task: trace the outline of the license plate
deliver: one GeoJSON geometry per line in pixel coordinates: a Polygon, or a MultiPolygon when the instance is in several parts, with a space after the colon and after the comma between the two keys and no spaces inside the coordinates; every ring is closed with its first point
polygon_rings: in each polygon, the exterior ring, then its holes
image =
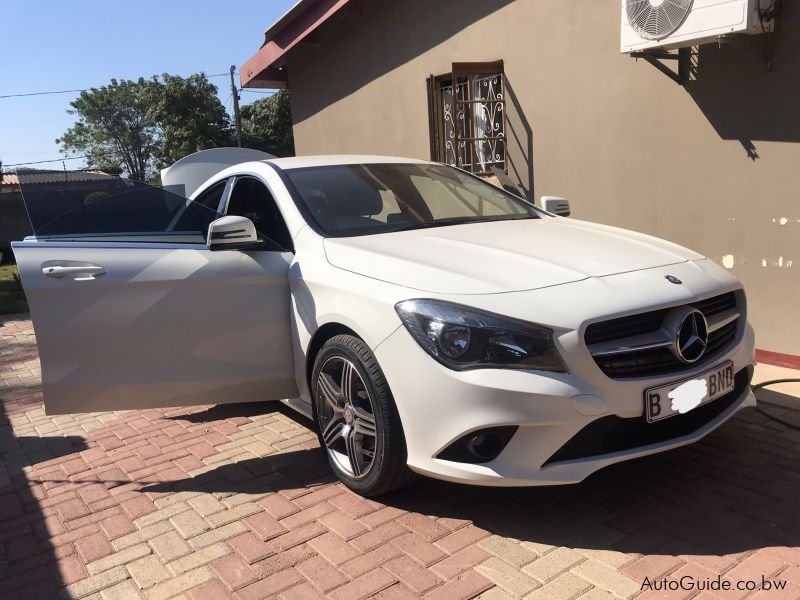
{"type": "Polygon", "coordinates": [[[708,371],[691,378],[652,388],[647,389],[644,394],[646,420],[651,423],[691,411],[698,406],[708,403],[724,395],[734,389],[735,384],[734,380],[733,363],[727,362],[708,371]]]}

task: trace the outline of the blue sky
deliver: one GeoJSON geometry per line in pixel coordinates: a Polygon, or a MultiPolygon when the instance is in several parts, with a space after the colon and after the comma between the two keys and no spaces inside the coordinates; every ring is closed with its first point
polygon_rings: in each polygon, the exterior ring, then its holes
{"type": "MultiPolygon", "coordinates": [[[[91,0],[76,2],[33,0],[2,0],[0,54],[3,58],[0,95],[93,87],[108,83],[111,78],[130,79],[164,73],[184,75],[202,71],[208,74],[227,73],[231,64],[240,65],[261,46],[264,30],[297,0],[237,0],[233,2],[194,0],[190,2],[139,0],[132,2],[114,2],[91,0]]],[[[0,159],[5,164],[52,159],[61,157],[55,140],[76,120],[65,112],[77,93],[16,98],[0,98],[0,159]]],[[[217,77],[210,80],[220,89],[220,98],[230,112],[232,108],[229,78],[217,77]]],[[[260,98],[262,94],[241,92],[243,104],[260,98]]],[[[68,168],[80,166],[79,161],[67,161],[68,168]]],[[[61,168],[61,162],[39,166],[61,168]]]]}

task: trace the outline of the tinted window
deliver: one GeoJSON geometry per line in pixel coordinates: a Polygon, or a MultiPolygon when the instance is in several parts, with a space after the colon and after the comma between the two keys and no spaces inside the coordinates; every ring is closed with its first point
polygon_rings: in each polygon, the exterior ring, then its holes
{"type": "Polygon", "coordinates": [[[215,211],[219,210],[221,201],[227,184],[227,180],[222,181],[213,185],[200,194],[195,198],[194,202],[208,209],[215,211]]]}
{"type": "Polygon", "coordinates": [[[40,173],[20,174],[20,187],[34,233],[37,237],[63,240],[145,242],[174,243],[204,243],[208,224],[219,217],[216,211],[158,187],[98,173],[72,172],[44,175],[40,173]]]}
{"type": "Polygon", "coordinates": [[[532,205],[480,179],[453,168],[441,165],[411,164],[365,164],[316,167],[286,170],[286,175],[294,185],[296,197],[305,211],[324,234],[334,237],[348,236],[485,221],[536,218],[540,216],[532,205]]]}
{"type": "Polygon", "coordinates": [[[228,204],[226,214],[247,217],[253,222],[261,237],[276,243],[281,249],[292,250],[292,241],[288,229],[273,197],[268,188],[260,181],[251,177],[241,177],[236,179],[228,204]]]}

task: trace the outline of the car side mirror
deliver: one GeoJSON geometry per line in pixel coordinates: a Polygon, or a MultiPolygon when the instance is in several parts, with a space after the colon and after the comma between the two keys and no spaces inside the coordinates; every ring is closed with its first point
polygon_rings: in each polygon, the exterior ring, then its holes
{"type": "Polygon", "coordinates": [[[541,199],[542,208],[546,211],[556,215],[565,217],[570,216],[571,212],[568,200],[562,197],[552,196],[542,196],[541,199]]]}
{"type": "Polygon", "coordinates": [[[264,243],[258,239],[254,224],[249,218],[238,216],[225,216],[210,223],[208,228],[207,243],[207,248],[212,251],[223,250],[250,250],[258,248],[264,243]]]}

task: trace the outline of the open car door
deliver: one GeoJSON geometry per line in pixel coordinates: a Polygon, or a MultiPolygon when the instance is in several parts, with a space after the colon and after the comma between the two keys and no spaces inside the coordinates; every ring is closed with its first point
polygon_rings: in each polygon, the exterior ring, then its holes
{"type": "Polygon", "coordinates": [[[288,275],[292,254],[274,250],[208,250],[205,238],[209,224],[222,216],[217,212],[229,188],[223,180],[192,201],[156,187],[102,174],[61,172],[58,176],[20,175],[21,190],[35,235],[12,245],[29,305],[40,353],[45,405],[49,414],[256,401],[297,397],[293,368],[288,275]]]}

